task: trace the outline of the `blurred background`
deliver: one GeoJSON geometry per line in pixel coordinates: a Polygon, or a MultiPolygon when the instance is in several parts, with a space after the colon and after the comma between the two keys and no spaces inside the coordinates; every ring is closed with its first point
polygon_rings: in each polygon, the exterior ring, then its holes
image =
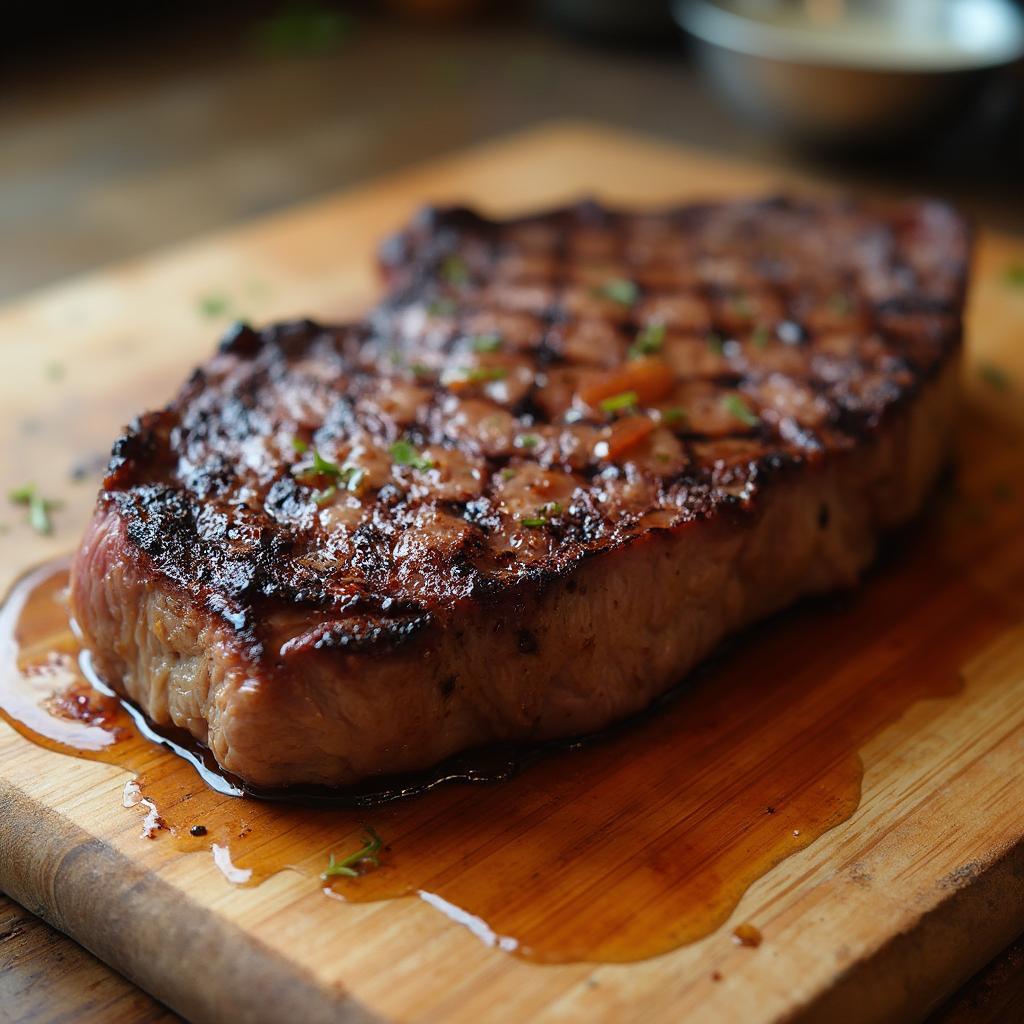
{"type": "Polygon", "coordinates": [[[1024,231],[1024,5],[1018,0],[571,0],[417,0],[153,5],[115,1],[56,12],[54,5],[10,5],[0,46],[0,238],[0,297],[8,297],[85,270],[348,185],[461,146],[557,117],[593,119],[732,155],[811,168],[848,184],[937,192],[959,202],[982,221],[1024,231]]]}

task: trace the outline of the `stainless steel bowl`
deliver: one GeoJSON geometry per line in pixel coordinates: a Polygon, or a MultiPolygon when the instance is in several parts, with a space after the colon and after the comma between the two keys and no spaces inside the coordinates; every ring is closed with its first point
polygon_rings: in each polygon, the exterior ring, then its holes
{"type": "Polygon", "coordinates": [[[1024,12],[1008,0],[720,0],[675,0],[674,13],[678,24],[696,39],[699,60],[713,83],[733,106],[767,128],[807,142],[849,144],[889,138],[934,119],[954,114],[983,76],[1024,56],[1024,12]]]}

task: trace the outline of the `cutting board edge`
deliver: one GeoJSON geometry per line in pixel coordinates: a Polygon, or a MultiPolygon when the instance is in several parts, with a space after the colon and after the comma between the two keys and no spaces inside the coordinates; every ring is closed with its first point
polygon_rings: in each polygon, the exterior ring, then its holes
{"type": "Polygon", "coordinates": [[[248,1022],[300,1020],[305,1024],[364,1024],[381,1019],[339,987],[326,990],[296,962],[283,958],[242,928],[194,902],[189,895],[155,873],[142,868],[123,854],[0,777],[0,889],[194,1024],[217,1024],[227,1019],[248,1022]]]}
{"type": "MultiPolygon", "coordinates": [[[[138,865],[122,853],[0,777],[0,890],[90,951],[141,988],[195,1024],[220,1024],[229,1012],[232,1020],[266,1024],[291,1017],[309,1024],[358,1024],[385,1019],[338,986],[324,987],[296,961],[282,957],[240,926],[194,901],[183,889],[138,865]],[[103,905],[120,908],[116,920],[103,912],[103,905]]],[[[907,1005],[923,1008],[921,1018],[935,1008],[1024,931],[1024,836],[1003,846],[994,856],[944,880],[934,901],[925,904],[901,931],[887,938],[780,1017],[765,1018],[764,1024],[860,1024],[865,1018],[864,988],[874,992],[872,1021],[902,1023],[907,1005]]]]}
{"type": "Polygon", "coordinates": [[[986,861],[969,864],[971,870],[943,880],[942,896],[930,906],[922,907],[910,925],[834,976],[833,982],[785,1017],[787,1024],[860,1024],[869,1018],[877,1024],[907,1024],[906,1006],[919,1007],[921,1021],[1024,932],[1024,836],[1006,845],[986,861]],[[865,1018],[864,990],[879,992],[878,1017],[865,1018]],[[1006,897],[1016,892],[1016,899],[1006,897]]]}

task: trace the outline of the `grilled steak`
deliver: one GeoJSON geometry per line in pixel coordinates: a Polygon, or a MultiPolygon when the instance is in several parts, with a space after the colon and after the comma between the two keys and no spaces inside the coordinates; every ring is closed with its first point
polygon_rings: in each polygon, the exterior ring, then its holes
{"type": "Polygon", "coordinates": [[[361,323],[330,327],[299,321],[256,331],[239,324],[166,409],[142,415],[116,444],[95,515],[73,566],[72,607],[100,672],[159,724],[175,724],[207,744],[221,765],[253,785],[341,784],[428,766],[456,751],[498,740],[531,741],[594,731],[649,704],[733,630],[807,595],[851,584],[873,556],[878,536],[918,512],[946,457],[954,408],[968,246],[964,223],[944,205],[925,202],[874,207],[847,201],[773,199],[689,206],[657,214],[614,212],[589,203],[499,223],[460,208],[430,211],[382,247],[388,295],[361,323]]]}

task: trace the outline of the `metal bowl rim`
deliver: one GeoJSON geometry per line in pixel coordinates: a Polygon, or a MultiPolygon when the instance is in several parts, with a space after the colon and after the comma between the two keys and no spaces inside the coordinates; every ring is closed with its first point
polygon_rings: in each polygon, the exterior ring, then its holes
{"type": "Polygon", "coordinates": [[[700,42],[745,56],[810,67],[882,73],[949,74],[980,71],[1010,64],[1024,56],[1024,12],[1008,0],[980,0],[1003,16],[1013,31],[1002,47],[987,58],[983,52],[972,54],[965,50],[963,61],[942,63],[904,58],[894,54],[891,59],[866,59],[853,55],[823,54],[790,32],[787,28],[730,10],[713,0],[673,0],[672,11],[677,25],[700,42]]]}

